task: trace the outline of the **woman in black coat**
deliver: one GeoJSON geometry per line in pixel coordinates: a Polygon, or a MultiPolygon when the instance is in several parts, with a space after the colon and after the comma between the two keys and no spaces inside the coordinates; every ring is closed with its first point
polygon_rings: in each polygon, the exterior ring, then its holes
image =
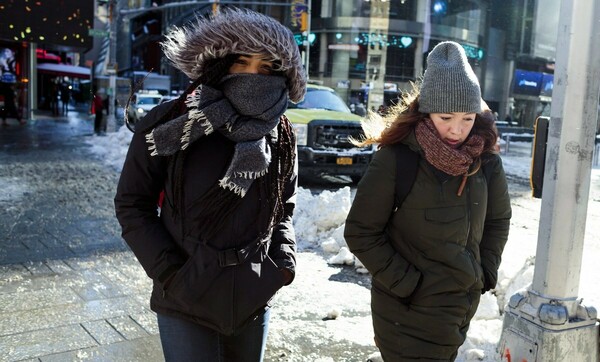
{"type": "Polygon", "coordinates": [[[247,10],[226,10],[209,18],[199,18],[191,27],[170,31],[162,45],[166,56],[179,69],[192,79],[193,83],[179,99],[156,107],[136,125],[115,198],[116,213],[123,230],[122,235],[153,282],[151,308],[156,312],[165,359],[169,361],[258,361],[263,359],[269,315],[269,303],[279,288],[293,281],[295,266],[295,239],[292,221],[297,183],[296,146],[291,124],[284,116],[288,101],[298,102],[304,97],[306,81],[297,47],[291,32],[272,18],[247,10]],[[158,199],[164,200],[157,211],[158,199]]]}

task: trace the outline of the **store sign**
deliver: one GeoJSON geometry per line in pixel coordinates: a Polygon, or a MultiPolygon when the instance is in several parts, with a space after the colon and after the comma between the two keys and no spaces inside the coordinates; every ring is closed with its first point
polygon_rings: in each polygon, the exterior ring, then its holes
{"type": "Polygon", "coordinates": [[[110,33],[111,32],[103,30],[97,29],[89,29],[88,31],[88,35],[94,37],[109,37],[110,33]]]}
{"type": "Polygon", "coordinates": [[[0,82],[5,83],[15,83],[17,79],[16,74],[16,60],[15,53],[12,49],[8,48],[0,48],[0,82]]]}
{"type": "Polygon", "coordinates": [[[355,44],[329,44],[328,47],[328,49],[333,50],[337,50],[354,51],[358,51],[359,49],[359,45],[355,44]]]}
{"type": "Polygon", "coordinates": [[[539,96],[541,91],[543,74],[539,72],[526,71],[517,69],[514,74],[513,91],[514,94],[518,94],[535,96],[539,96]]]}

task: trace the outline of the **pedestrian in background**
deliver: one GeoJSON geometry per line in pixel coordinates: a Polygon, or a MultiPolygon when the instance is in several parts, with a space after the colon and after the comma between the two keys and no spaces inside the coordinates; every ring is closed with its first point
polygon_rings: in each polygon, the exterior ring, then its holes
{"type": "MultiPolygon", "coordinates": [[[[372,274],[371,302],[375,341],[385,361],[453,361],[466,337],[469,324],[477,309],[481,294],[495,287],[502,252],[508,237],[511,209],[506,180],[501,160],[494,148],[497,137],[491,112],[483,108],[479,83],[468,62],[463,48],[455,42],[442,42],[433,49],[427,59],[427,68],[421,84],[403,98],[385,119],[374,114],[371,121],[381,125],[379,134],[368,133],[364,144],[379,143],[380,147],[358,187],[345,227],[345,238],[351,250],[372,274]],[[394,209],[396,184],[403,175],[395,172],[404,165],[397,165],[397,143],[403,144],[419,154],[416,178],[408,194],[398,209],[394,209]],[[490,172],[484,174],[483,168],[489,168],[490,172]]],[[[378,127],[365,127],[366,132],[378,127]]]]}
{"type": "Polygon", "coordinates": [[[52,83],[52,86],[51,86],[49,95],[51,112],[52,112],[52,116],[58,116],[59,114],[59,97],[60,93],[58,85],[56,83],[52,83]]]}
{"type": "Polygon", "coordinates": [[[94,133],[98,135],[103,131],[104,117],[104,102],[101,93],[96,89],[94,89],[92,103],[92,111],[91,113],[95,115],[94,124],[94,133]]]}
{"type": "Polygon", "coordinates": [[[306,79],[293,33],[274,19],[248,10],[227,9],[211,17],[199,18],[189,26],[172,30],[162,44],[166,57],[194,82],[178,99],[157,106],[135,125],[135,131],[121,175],[115,199],[116,213],[122,228],[122,234],[154,284],[150,307],[156,312],[164,356],[167,361],[259,361],[263,359],[270,313],[269,304],[276,291],[294,279],[296,242],[292,221],[297,185],[296,144],[291,124],[284,115],[289,100],[299,103],[305,94],[306,79]],[[156,205],[160,195],[164,195],[159,214],[156,205]]]}
{"type": "Polygon", "coordinates": [[[70,85],[66,84],[63,84],[61,89],[60,92],[60,97],[62,104],[62,114],[66,116],[67,114],[68,116],[69,101],[70,103],[71,94],[70,85]]]}
{"type": "Polygon", "coordinates": [[[15,91],[13,84],[3,84],[1,93],[4,98],[4,106],[1,110],[2,124],[4,126],[8,126],[6,119],[9,117],[15,118],[22,125],[26,124],[26,121],[23,120],[21,114],[18,109],[15,91]]]}

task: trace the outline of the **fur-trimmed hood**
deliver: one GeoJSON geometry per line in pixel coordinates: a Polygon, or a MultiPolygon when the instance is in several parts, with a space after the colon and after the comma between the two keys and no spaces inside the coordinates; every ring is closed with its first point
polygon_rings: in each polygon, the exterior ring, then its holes
{"type": "Polygon", "coordinates": [[[197,18],[195,22],[186,27],[180,28],[174,27],[166,36],[166,40],[161,43],[164,54],[176,68],[180,70],[192,79],[197,79],[202,73],[207,60],[224,57],[230,54],[250,55],[257,54],[266,55],[269,61],[276,61],[281,66],[277,70],[282,71],[287,78],[287,85],[290,100],[294,102],[301,101],[306,91],[306,76],[302,64],[298,47],[291,31],[274,19],[265,15],[245,9],[236,9],[228,8],[208,17],[197,18]]]}

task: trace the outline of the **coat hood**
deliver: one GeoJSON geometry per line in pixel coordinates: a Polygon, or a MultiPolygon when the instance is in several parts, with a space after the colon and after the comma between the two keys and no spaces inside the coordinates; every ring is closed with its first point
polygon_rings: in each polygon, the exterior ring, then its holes
{"type": "Polygon", "coordinates": [[[290,100],[294,102],[301,101],[306,91],[306,77],[298,47],[291,31],[276,20],[268,16],[245,9],[226,8],[214,15],[198,18],[188,26],[180,28],[174,27],[166,34],[166,40],[161,43],[164,54],[176,68],[180,70],[192,79],[196,79],[204,72],[204,67],[208,60],[222,58],[231,54],[249,55],[258,54],[265,55],[269,61],[277,62],[278,66],[276,70],[283,72],[287,79],[287,85],[290,100]]]}

